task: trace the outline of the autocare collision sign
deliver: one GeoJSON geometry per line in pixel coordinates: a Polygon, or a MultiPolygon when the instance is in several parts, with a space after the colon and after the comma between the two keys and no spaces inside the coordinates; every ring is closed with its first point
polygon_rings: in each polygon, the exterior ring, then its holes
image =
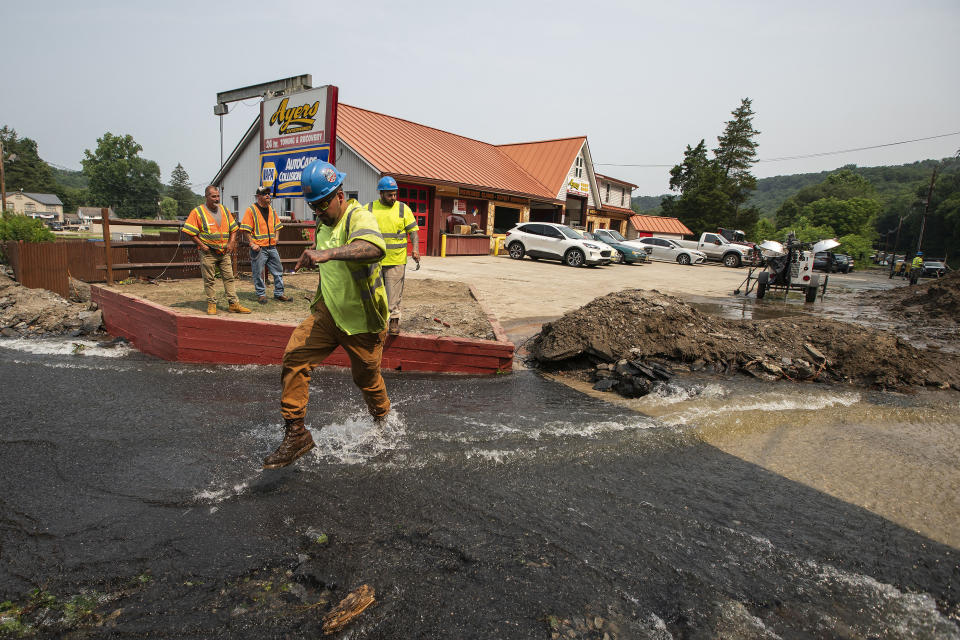
{"type": "Polygon", "coordinates": [[[261,153],[261,184],[270,188],[275,197],[286,197],[303,196],[300,181],[303,169],[312,162],[318,159],[327,161],[329,157],[329,145],[320,145],[312,148],[261,153]]]}
{"type": "Polygon", "coordinates": [[[261,120],[261,153],[285,149],[300,148],[328,143],[335,132],[331,130],[333,112],[335,112],[336,87],[326,86],[266,100],[262,103],[261,120]]]}

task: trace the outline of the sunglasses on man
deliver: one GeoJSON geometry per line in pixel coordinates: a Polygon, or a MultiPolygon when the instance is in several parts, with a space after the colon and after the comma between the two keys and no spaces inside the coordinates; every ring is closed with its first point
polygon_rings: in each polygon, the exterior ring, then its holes
{"type": "Polygon", "coordinates": [[[325,212],[332,202],[337,196],[337,190],[334,193],[327,197],[319,201],[315,202],[311,202],[307,203],[308,205],[314,212],[321,213],[325,212]]]}

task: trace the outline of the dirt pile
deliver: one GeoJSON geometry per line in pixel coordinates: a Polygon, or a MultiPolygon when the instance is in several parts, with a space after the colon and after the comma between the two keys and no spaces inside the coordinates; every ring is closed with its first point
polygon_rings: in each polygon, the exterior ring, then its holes
{"type": "Polygon", "coordinates": [[[99,332],[102,328],[102,313],[89,303],[72,303],[54,293],[44,289],[35,289],[24,287],[0,271],[0,335],[7,337],[38,337],[68,335],[72,337],[99,332]]]}
{"type": "Polygon", "coordinates": [[[916,319],[928,324],[955,325],[960,314],[960,272],[954,272],[940,279],[923,280],[917,286],[906,286],[874,293],[861,294],[874,301],[884,309],[904,320],[916,319]]]}
{"type": "Polygon", "coordinates": [[[586,371],[595,369],[596,364],[646,362],[684,363],[689,369],[722,372],[740,371],[761,379],[844,381],[894,388],[910,385],[952,386],[960,391],[960,360],[956,356],[916,349],[890,333],[822,318],[787,318],[751,321],[729,320],[701,313],[680,299],[654,291],[635,289],[607,294],[545,326],[529,347],[532,356],[545,367],[586,371]]]}

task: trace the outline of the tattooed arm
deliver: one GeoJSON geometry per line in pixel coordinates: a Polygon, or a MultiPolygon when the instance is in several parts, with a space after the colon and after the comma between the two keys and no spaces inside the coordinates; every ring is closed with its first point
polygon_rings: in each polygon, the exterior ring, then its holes
{"type": "Polygon", "coordinates": [[[305,250],[299,259],[294,269],[294,271],[332,260],[360,261],[367,262],[377,260],[383,256],[383,251],[373,244],[362,239],[358,239],[343,246],[322,250],[305,250]]]}

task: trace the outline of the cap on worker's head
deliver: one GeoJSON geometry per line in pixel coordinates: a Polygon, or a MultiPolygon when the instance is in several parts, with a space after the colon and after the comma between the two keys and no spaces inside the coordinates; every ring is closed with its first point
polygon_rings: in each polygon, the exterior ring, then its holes
{"type": "Polygon", "coordinates": [[[345,173],[337,171],[333,164],[320,160],[314,160],[301,173],[301,188],[306,202],[311,203],[321,200],[340,187],[346,177],[345,173]]]}
{"type": "Polygon", "coordinates": [[[270,195],[271,191],[269,187],[265,186],[260,186],[256,189],[255,194],[257,196],[270,195]]]}
{"type": "Polygon", "coordinates": [[[387,176],[380,179],[377,186],[377,191],[394,191],[398,190],[398,186],[396,180],[391,177],[387,176]]]}

